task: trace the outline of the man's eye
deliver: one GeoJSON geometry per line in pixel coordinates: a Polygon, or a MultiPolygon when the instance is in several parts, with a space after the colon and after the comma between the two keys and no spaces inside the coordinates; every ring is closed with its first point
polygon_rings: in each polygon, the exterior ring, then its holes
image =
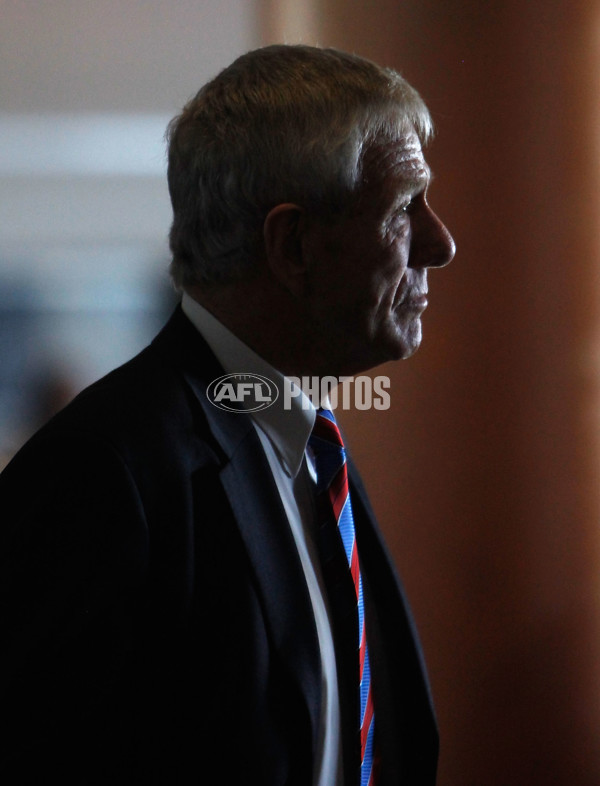
{"type": "Polygon", "coordinates": [[[402,205],[400,209],[400,213],[409,215],[415,211],[421,201],[425,199],[425,193],[420,191],[415,194],[402,205]]]}

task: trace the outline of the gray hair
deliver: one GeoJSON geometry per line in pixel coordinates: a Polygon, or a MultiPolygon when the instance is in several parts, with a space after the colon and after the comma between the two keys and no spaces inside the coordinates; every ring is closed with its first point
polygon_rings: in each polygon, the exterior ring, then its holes
{"type": "Polygon", "coordinates": [[[275,206],[288,201],[327,217],[345,210],[359,188],[364,151],[381,139],[395,139],[413,128],[424,146],[432,135],[432,120],[422,98],[398,73],[357,56],[334,50],[298,45],[274,45],[246,53],[203,87],[168,126],[168,182],[174,217],[170,233],[171,274],[176,287],[223,282],[251,274],[262,247],[262,229],[267,213],[275,206]]]}

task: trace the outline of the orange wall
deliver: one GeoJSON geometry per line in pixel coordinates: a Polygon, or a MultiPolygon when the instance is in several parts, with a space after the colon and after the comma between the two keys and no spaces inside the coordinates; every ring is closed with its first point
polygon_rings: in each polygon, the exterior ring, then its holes
{"type": "Polygon", "coordinates": [[[451,267],[430,274],[430,306],[424,318],[424,345],[414,359],[376,370],[392,377],[392,406],[388,412],[351,412],[342,420],[413,602],[430,669],[442,734],[440,786],[596,786],[600,781],[600,543],[599,389],[600,333],[599,231],[600,3],[506,0],[499,2],[412,0],[324,0],[320,5],[319,43],[351,50],[399,69],[423,94],[433,112],[439,134],[427,155],[436,176],[430,195],[432,203],[455,235],[459,251],[451,267]]]}

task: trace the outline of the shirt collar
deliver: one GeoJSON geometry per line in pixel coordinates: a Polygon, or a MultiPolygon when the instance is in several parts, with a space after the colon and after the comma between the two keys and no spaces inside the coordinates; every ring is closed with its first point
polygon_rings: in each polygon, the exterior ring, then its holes
{"type": "Polygon", "coordinates": [[[267,436],[275,450],[286,474],[292,478],[297,475],[303,462],[306,446],[316,418],[316,409],[310,400],[296,385],[245,344],[215,317],[185,292],[182,298],[182,310],[208,344],[227,374],[257,374],[266,377],[276,385],[279,395],[275,402],[267,408],[249,413],[255,423],[267,436]]]}

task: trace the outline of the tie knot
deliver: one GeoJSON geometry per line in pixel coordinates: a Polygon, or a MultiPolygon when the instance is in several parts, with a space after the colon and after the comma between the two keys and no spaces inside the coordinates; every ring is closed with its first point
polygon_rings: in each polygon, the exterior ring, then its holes
{"type": "Polygon", "coordinates": [[[314,456],[317,479],[317,484],[319,491],[328,488],[343,467],[345,472],[346,455],[341,435],[332,412],[319,408],[312,433],[309,439],[309,444],[314,456]]]}
{"type": "Polygon", "coordinates": [[[311,446],[314,440],[313,448],[317,453],[319,445],[324,449],[327,445],[334,446],[337,450],[344,449],[343,441],[333,413],[328,410],[319,407],[311,436],[311,446]]]}

